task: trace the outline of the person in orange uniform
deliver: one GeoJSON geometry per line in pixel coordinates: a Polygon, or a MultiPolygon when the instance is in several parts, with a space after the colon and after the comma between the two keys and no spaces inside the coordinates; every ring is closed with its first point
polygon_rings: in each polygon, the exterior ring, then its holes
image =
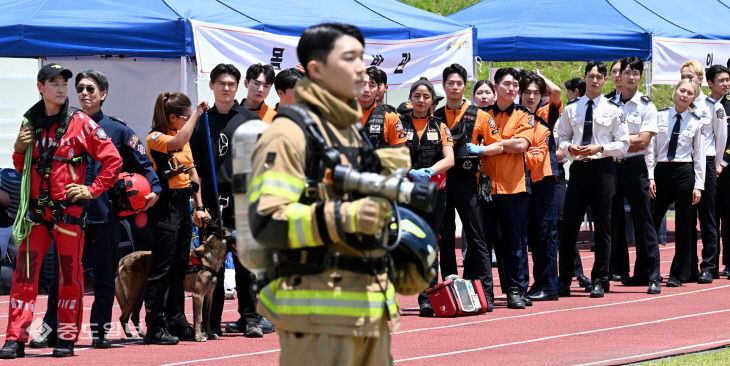
{"type": "Polygon", "coordinates": [[[247,97],[241,103],[244,107],[254,112],[265,122],[272,123],[273,119],[276,114],[276,110],[268,106],[264,101],[268,96],[275,79],[275,74],[273,66],[269,65],[263,65],[259,63],[250,66],[246,72],[246,77],[244,81],[244,85],[247,90],[247,97]]]}
{"type": "Polygon", "coordinates": [[[436,110],[434,115],[442,120],[451,131],[454,141],[455,166],[447,171],[447,197],[446,208],[441,228],[439,244],[442,278],[454,273],[458,275],[455,251],[455,208],[458,212],[464,229],[462,244],[469,248],[464,256],[464,278],[481,280],[490,304],[493,298],[491,270],[491,250],[488,246],[483,227],[483,214],[477,198],[477,174],[479,170],[479,155],[467,153],[467,144],[471,142],[475,124],[479,122],[484,123],[488,120],[488,115],[475,104],[470,104],[463,97],[467,79],[467,70],[459,64],[453,64],[446,67],[443,71],[444,86],[446,94],[446,105],[436,110]]]}
{"type": "MultiPolygon", "coordinates": [[[[487,208],[484,221],[490,225],[497,224],[501,232],[501,238],[497,239],[494,232],[490,235],[503,268],[503,275],[500,279],[502,290],[507,294],[508,308],[522,309],[530,302],[525,295],[529,281],[529,271],[526,253],[527,237],[527,222],[525,218],[528,214],[529,196],[531,192],[530,181],[524,161],[524,153],[529,147],[534,135],[534,118],[526,108],[513,102],[519,90],[519,73],[513,68],[502,68],[495,73],[495,83],[497,91],[497,102],[487,108],[487,112],[494,122],[494,126],[486,126],[490,133],[497,130],[503,148],[502,152],[484,160],[482,170],[491,178],[493,202],[487,208]]],[[[478,141],[479,136],[486,138],[483,131],[475,131],[473,142],[478,141]]]]}
{"type": "MultiPolygon", "coordinates": [[[[432,182],[438,185],[439,192],[436,204],[433,211],[429,213],[411,207],[410,209],[426,220],[434,232],[439,232],[444,212],[446,197],[445,191],[446,183],[446,171],[454,165],[453,142],[451,133],[447,126],[439,119],[429,114],[435,94],[433,86],[427,79],[420,79],[413,83],[409,94],[409,98],[413,106],[412,115],[404,115],[400,117],[406,134],[406,146],[410,149],[411,161],[411,169],[408,176],[415,182],[432,182]]],[[[428,317],[433,316],[433,309],[424,291],[418,297],[420,316],[428,317]]],[[[433,263],[433,268],[438,274],[438,259],[433,263]]],[[[437,277],[434,277],[430,287],[437,285],[437,277]]]]}
{"type": "Polygon", "coordinates": [[[363,111],[363,116],[360,121],[374,148],[386,146],[403,146],[406,140],[406,136],[401,122],[397,113],[390,112],[385,104],[380,103],[376,101],[379,91],[378,81],[380,77],[379,69],[371,65],[366,71],[364,75],[364,82],[362,93],[358,98],[363,111]]]}
{"type": "Polygon", "coordinates": [[[209,219],[203,205],[199,183],[199,179],[194,163],[189,141],[199,116],[208,108],[207,102],[201,102],[193,114],[190,110],[191,101],[184,93],[160,93],[156,100],[153,117],[152,130],[146,138],[147,150],[163,189],[157,203],[148,211],[155,229],[153,232],[151,269],[147,277],[147,283],[144,297],[146,312],[147,331],[143,341],[147,344],[176,344],[180,339],[193,340],[192,328],[185,317],[183,281],[185,269],[188,263],[193,221],[190,212],[190,198],[193,197],[195,206],[193,213],[195,224],[200,226],[209,219]]]}
{"type": "MultiPolygon", "coordinates": [[[[530,146],[525,156],[527,166],[531,173],[531,183],[532,193],[530,197],[528,231],[528,245],[531,249],[533,261],[533,272],[534,282],[528,293],[528,299],[535,301],[557,300],[559,291],[557,267],[558,238],[557,225],[557,177],[559,173],[557,163],[555,139],[552,134],[553,126],[559,115],[559,108],[553,103],[549,103],[540,108],[540,96],[546,93],[547,87],[545,79],[536,73],[520,78],[520,102],[531,111],[539,113],[535,116],[534,136],[530,146]],[[551,114],[555,117],[549,123],[547,119],[551,114]]],[[[557,106],[562,105],[559,88],[557,94],[557,106]]]]}

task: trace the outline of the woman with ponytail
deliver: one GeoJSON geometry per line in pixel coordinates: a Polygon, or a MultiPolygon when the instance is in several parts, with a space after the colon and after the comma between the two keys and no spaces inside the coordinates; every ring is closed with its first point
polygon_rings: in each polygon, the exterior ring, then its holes
{"type": "Polygon", "coordinates": [[[149,211],[153,227],[152,260],[144,298],[146,311],[147,332],[143,341],[147,344],[177,344],[179,340],[193,340],[192,328],[185,317],[183,284],[185,267],[188,263],[193,220],[198,227],[210,220],[203,207],[198,177],[189,144],[198,116],[208,109],[207,101],[203,101],[198,105],[195,111],[191,113],[191,101],[185,94],[177,92],[159,94],[155,104],[151,130],[146,139],[147,150],[163,188],[158,201],[149,211]],[[194,219],[191,219],[189,202],[192,195],[195,204],[194,219]]]}

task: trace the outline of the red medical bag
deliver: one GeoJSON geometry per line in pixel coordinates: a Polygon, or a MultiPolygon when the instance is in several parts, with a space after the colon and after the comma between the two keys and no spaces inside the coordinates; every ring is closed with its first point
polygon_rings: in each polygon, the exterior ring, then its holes
{"type": "Polygon", "coordinates": [[[455,276],[450,276],[447,280],[433,287],[425,290],[430,302],[436,317],[448,317],[470,315],[483,313],[487,311],[487,301],[482,286],[481,281],[475,279],[474,281],[461,279],[455,276]]]}

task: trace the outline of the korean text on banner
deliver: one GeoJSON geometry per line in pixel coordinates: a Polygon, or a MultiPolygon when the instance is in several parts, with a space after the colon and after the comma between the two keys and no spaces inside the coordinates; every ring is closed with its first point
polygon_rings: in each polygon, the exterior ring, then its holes
{"type": "MultiPolygon", "coordinates": [[[[700,62],[706,68],[716,64],[725,65],[730,57],[730,41],[726,40],[692,39],[676,38],[653,37],[653,67],[652,82],[656,84],[676,84],[680,78],[680,68],[683,63],[689,60],[695,60],[700,62]]],[[[702,84],[706,85],[705,80],[702,84]]]]}
{"type": "MultiPolygon", "coordinates": [[[[373,65],[383,69],[388,75],[388,80],[390,88],[408,87],[422,76],[427,78],[433,82],[440,83],[442,70],[451,63],[458,63],[468,70],[468,78],[473,80],[472,35],[471,27],[464,30],[432,37],[398,40],[366,39],[364,60],[367,66],[373,65]]],[[[297,66],[298,62],[296,48],[299,37],[281,35],[250,29],[209,23],[191,20],[194,37],[199,76],[206,77],[218,63],[231,63],[243,70],[254,63],[269,63],[279,70],[297,66]]]]}

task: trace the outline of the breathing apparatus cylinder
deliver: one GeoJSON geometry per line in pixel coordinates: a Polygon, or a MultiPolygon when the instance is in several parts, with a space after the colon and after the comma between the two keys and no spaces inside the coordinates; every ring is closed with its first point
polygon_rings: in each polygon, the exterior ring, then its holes
{"type": "Polygon", "coordinates": [[[234,193],[237,255],[242,265],[255,274],[260,275],[266,271],[271,257],[268,249],[257,243],[252,234],[250,229],[249,216],[248,187],[250,183],[252,170],[251,159],[258,137],[270,125],[260,120],[251,120],[241,125],[235,130],[232,141],[233,195],[234,193]]]}

